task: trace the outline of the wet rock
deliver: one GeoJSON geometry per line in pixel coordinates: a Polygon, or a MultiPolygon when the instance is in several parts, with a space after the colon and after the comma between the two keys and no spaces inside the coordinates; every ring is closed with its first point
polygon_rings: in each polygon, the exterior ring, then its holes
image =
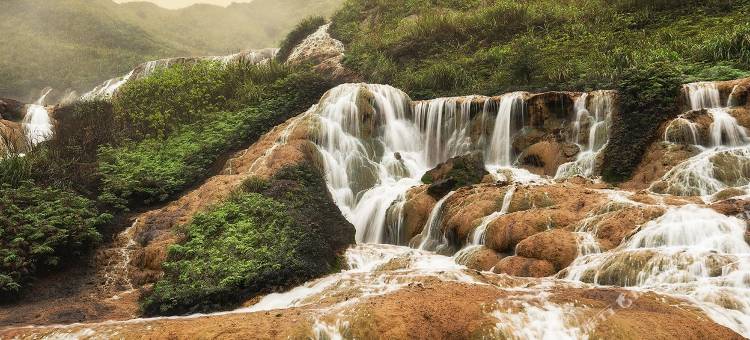
{"type": "Polygon", "coordinates": [[[533,259],[516,256],[502,258],[494,267],[493,272],[499,274],[506,274],[519,277],[531,277],[540,278],[554,275],[556,272],[555,267],[551,262],[544,260],[533,259]]]}
{"type": "MultiPolygon", "coordinates": [[[[519,157],[519,163],[525,168],[532,172],[540,175],[553,176],[556,174],[558,167],[562,164],[576,160],[571,156],[565,156],[564,145],[554,141],[543,141],[532,145],[523,151],[519,157]]],[[[578,150],[574,144],[573,147],[578,150]]],[[[578,154],[576,151],[573,155],[578,154]]]]}
{"type": "Polygon", "coordinates": [[[438,200],[451,191],[457,188],[480,183],[488,173],[485,169],[483,154],[478,152],[452,158],[429,171],[423,176],[422,181],[427,184],[431,185],[427,192],[438,200]]]}
{"type": "Polygon", "coordinates": [[[491,249],[484,246],[480,246],[473,249],[469,249],[463,254],[459,253],[456,257],[456,262],[471,269],[482,271],[489,271],[505,256],[491,249]]]}
{"type": "Polygon", "coordinates": [[[516,248],[516,255],[522,257],[545,260],[555,265],[556,272],[568,266],[578,256],[578,242],[574,233],[560,229],[556,230],[547,231],[530,236],[519,243],[516,248]]]}
{"type": "Polygon", "coordinates": [[[452,238],[452,240],[458,243],[463,243],[469,234],[477,225],[480,219],[502,209],[503,201],[506,193],[510,188],[506,186],[490,185],[479,185],[481,186],[467,187],[457,190],[445,203],[445,207],[443,229],[444,233],[452,238]]]}
{"type": "Polygon", "coordinates": [[[22,103],[16,100],[5,98],[0,98],[0,120],[7,120],[19,122],[23,119],[25,112],[25,104],[22,103]]]}
{"type": "Polygon", "coordinates": [[[427,221],[432,210],[437,202],[435,198],[427,193],[428,185],[413,188],[406,194],[406,201],[402,210],[403,214],[402,234],[403,238],[407,243],[415,236],[421,233],[424,226],[427,221]]]}
{"type": "Polygon", "coordinates": [[[722,214],[729,216],[738,216],[746,218],[750,218],[750,199],[727,199],[710,205],[710,208],[722,214]]]}

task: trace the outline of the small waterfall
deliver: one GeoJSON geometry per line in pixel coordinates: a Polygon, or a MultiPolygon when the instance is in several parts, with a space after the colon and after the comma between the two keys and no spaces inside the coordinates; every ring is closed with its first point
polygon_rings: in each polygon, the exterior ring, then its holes
{"type": "Polygon", "coordinates": [[[49,139],[52,134],[52,125],[49,113],[44,106],[44,103],[46,98],[53,89],[46,89],[38,100],[33,104],[29,104],[23,120],[23,126],[28,140],[33,146],[49,139]]]}
{"type": "Polygon", "coordinates": [[[483,218],[478,226],[471,233],[467,241],[467,245],[484,245],[485,243],[486,230],[490,223],[491,223],[501,216],[507,214],[513,197],[518,187],[514,185],[508,188],[503,198],[501,210],[483,218]]]}
{"type": "Polygon", "coordinates": [[[739,100],[740,93],[742,89],[739,85],[735,85],[732,90],[729,96],[728,97],[728,101],[727,105],[728,107],[732,107],[741,106],[740,99],[739,100]]]}
{"type": "Polygon", "coordinates": [[[719,90],[715,83],[711,82],[700,82],[696,83],[692,83],[684,85],[683,88],[689,107],[693,110],[699,110],[709,108],[716,108],[721,107],[721,98],[719,90]]]}
{"type": "Polygon", "coordinates": [[[688,297],[707,313],[712,319],[746,336],[750,335],[750,260],[750,245],[746,242],[747,222],[720,214],[711,209],[688,205],[670,209],[665,215],[645,225],[616,249],[605,253],[597,253],[577,258],[564,275],[566,279],[606,285],[624,286],[669,293],[688,297]]]}
{"type": "Polygon", "coordinates": [[[471,138],[471,108],[474,97],[462,98],[462,102],[458,103],[456,98],[443,98],[417,103],[414,108],[414,113],[416,122],[425,137],[425,162],[428,166],[433,167],[450,158],[471,152],[474,148],[471,138]]]}
{"type": "Polygon", "coordinates": [[[96,87],[90,91],[82,95],[80,99],[86,101],[98,99],[102,99],[111,98],[117,90],[129,80],[135,71],[131,71],[126,75],[118,78],[114,78],[106,81],[102,84],[96,87]]]}
{"type": "Polygon", "coordinates": [[[609,130],[615,105],[614,92],[608,91],[596,91],[589,94],[584,94],[575,100],[574,105],[576,113],[576,120],[573,125],[573,142],[578,145],[581,151],[578,155],[576,161],[563,164],[558,167],[555,179],[562,179],[569,178],[578,175],[586,177],[592,177],[596,169],[596,159],[609,141],[609,130]],[[581,140],[582,134],[587,137],[585,146],[581,140]]]}
{"type": "Polygon", "coordinates": [[[750,141],[747,132],[729,112],[728,108],[721,107],[719,90],[714,83],[696,83],[685,85],[684,90],[690,106],[694,110],[704,110],[713,120],[707,130],[707,138],[700,138],[698,124],[689,120],[684,114],[668,124],[665,133],[665,141],[675,143],[687,143],[701,147],[701,153],[677,165],[664,175],[661,180],[650,186],[653,191],[685,196],[697,195],[706,197],[731,187],[741,187],[750,184],[750,141]]]}
{"type": "Polygon", "coordinates": [[[513,136],[516,131],[516,126],[524,127],[525,102],[523,97],[525,93],[521,92],[513,92],[505,95],[501,98],[493,131],[485,158],[488,167],[506,167],[512,165],[512,146],[513,136]]]}
{"type": "Polygon", "coordinates": [[[424,227],[420,236],[421,242],[416,248],[423,250],[432,251],[440,254],[444,254],[448,255],[452,253],[449,241],[441,230],[443,222],[445,202],[455,193],[451,192],[436,203],[424,227]]]}

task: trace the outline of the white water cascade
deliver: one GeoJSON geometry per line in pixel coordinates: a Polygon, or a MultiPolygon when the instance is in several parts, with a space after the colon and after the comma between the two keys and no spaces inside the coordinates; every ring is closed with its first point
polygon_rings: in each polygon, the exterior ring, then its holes
{"type": "Polygon", "coordinates": [[[684,90],[690,107],[693,111],[689,115],[704,109],[712,121],[705,131],[705,137],[701,136],[699,124],[687,119],[686,113],[669,123],[665,135],[665,141],[672,143],[686,143],[694,145],[701,150],[699,154],[676,166],[667,173],[660,182],[655,183],[651,190],[678,195],[688,196],[692,195],[708,197],[725,189],[736,187],[747,187],[750,183],[750,140],[746,131],[730,113],[730,108],[722,106],[720,93],[715,84],[703,82],[685,85],[684,90]]]}
{"type": "MultiPolygon", "coordinates": [[[[425,172],[450,158],[483,149],[482,140],[490,140],[485,156],[488,168],[510,164],[510,144],[515,124],[523,115],[522,92],[502,96],[492,138],[486,137],[483,132],[472,138],[472,113],[486,112],[487,98],[480,97],[446,98],[413,103],[406,94],[390,86],[362,84],[346,84],[329,91],[320,104],[316,114],[320,121],[317,143],[326,169],[326,179],[332,195],[344,214],[357,227],[357,241],[365,243],[384,243],[387,232],[398,234],[399,217],[390,215],[398,213],[408,189],[422,184],[420,179],[425,172]]],[[[409,240],[400,240],[396,243],[405,244],[409,240]]]]}
{"type": "Polygon", "coordinates": [[[38,100],[33,104],[28,105],[22,124],[27,138],[30,144],[35,145],[48,140],[52,134],[52,125],[48,110],[43,106],[46,98],[53,89],[46,89],[38,100]]]}
{"type": "Polygon", "coordinates": [[[594,253],[577,258],[562,275],[564,279],[607,285],[636,288],[643,291],[651,290],[687,298],[701,308],[714,320],[746,336],[750,336],[750,245],[746,242],[747,222],[734,217],[728,217],[710,209],[689,205],[671,209],[663,216],[645,225],[616,249],[603,253],[594,253]]]}
{"type": "Polygon", "coordinates": [[[573,125],[573,131],[572,142],[579,146],[580,152],[575,161],[560,165],[555,176],[556,179],[564,179],[579,175],[585,177],[592,177],[596,169],[596,159],[609,141],[609,130],[615,105],[615,96],[613,91],[597,91],[590,93],[585,93],[576,99],[574,106],[576,114],[576,119],[573,125]],[[582,136],[586,138],[584,143],[582,136]]]}

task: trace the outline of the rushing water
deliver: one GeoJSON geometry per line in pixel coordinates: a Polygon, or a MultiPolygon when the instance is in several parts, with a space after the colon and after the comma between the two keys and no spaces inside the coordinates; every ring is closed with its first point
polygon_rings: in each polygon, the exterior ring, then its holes
{"type": "Polygon", "coordinates": [[[707,115],[712,122],[705,128],[705,138],[701,134],[699,124],[688,119],[689,115],[683,114],[668,125],[665,135],[665,141],[672,143],[685,143],[693,145],[701,150],[699,154],[678,165],[672,169],[658,182],[651,187],[658,191],[678,195],[695,195],[707,197],[729,188],[747,186],[750,182],[750,140],[746,131],[730,113],[730,108],[723,106],[719,90],[714,83],[695,83],[686,85],[684,89],[689,107],[693,110],[690,115],[707,115]]]}
{"type": "Polygon", "coordinates": [[[596,161],[600,153],[609,141],[609,132],[612,116],[615,109],[615,97],[613,91],[597,91],[590,94],[585,93],[574,101],[574,109],[576,113],[576,119],[573,125],[573,132],[572,141],[579,146],[581,151],[578,155],[576,160],[559,166],[555,178],[562,179],[578,175],[586,177],[594,177],[596,168],[596,161]]]}
{"type": "Polygon", "coordinates": [[[46,89],[38,100],[33,104],[28,105],[23,121],[23,125],[28,141],[33,145],[43,142],[50,138],[52,134],[52,124],[48,110],[44,107],[45,99],[53,89],[46,89]]]}

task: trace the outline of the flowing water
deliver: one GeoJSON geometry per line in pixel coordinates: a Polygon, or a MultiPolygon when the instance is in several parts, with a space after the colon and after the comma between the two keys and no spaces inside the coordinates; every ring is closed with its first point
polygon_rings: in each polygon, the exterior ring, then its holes
{"type": "Polygon", "coordinates": [[[46,98],[53,89],[46,89],[38,100],[33,104],[28,105],[23,121],[23,127],[28,141],[33,145],[46,141],[52,136],[52,124],[49,112],[44,106],[46,98]]]}
{"type": "MultiPolygon", "coordinates": [[[[712,320],[750,337],[750,247],[747,242],[747,221],[697,205],[667,206],[659,196],[653,205],[666,211],[662,216],[640,226],[616,248],[606,251],[596,240],[598,219],[621,208],[647,205],[631,200],[631,193],[599,189],[610,202],[579,223],[575,231],[578,238],[578,258],[554,278],[518,283],[488,283],[487,278],[506,279],[510,277],[474,272],[459,264],[484,246],[486,228],[508,210],[518,187],[545,181],[514,167],[513,138],[526,123],[524,93],[511,93],[498,98],[476,97],[446,98],[414,103],[404,92],[386,85],[344,84],[331,90],[303,116],[314,121],[314,140],[320,154],[329,191],[346,218],[355,226],[357,245],[346,251],[347,270],[302,285],[287,292],[268,295],[251,307],[216,314],[261,312],[277,309],[323,305],[311,332],[318,339],[342,339],[350,326],[342,313],[362,299],[391,293],[429,279],[468,285],[489,285],[510,294],[497,302],[496,308],[487,308],[487,315],[497,321],[493,336],[515,339],[588,339],[593,310],[576,304],[550,302],[554,289],[562,287],[625,287],[634,294],[652,291],[685,299],[702,309],[712,320]],[[442,231],[444,211],[456,193],[450,193],[437,202],[420,235],[413,240],[402,239],[403,208],[408,189],[422,184],[421,178],[426,171],[450,158],[476,151],[484,152],[486,167],[498,180],[511,180],[499,210],[484,217],[461,245],[451,244],[442,231]]],[[[745,133],[729,114],[725,115],[711,83],[685,86],[692,107],[707,109],[714,119],[702,153],[675,168],[697,180],[685,180],[684,188],[704,195],[723,188],[745,185],[741,168],[736,174],[708,169],[723,154],[734,156],[720,161],[737,165],[748,157],[745,133]],[[726,181],[732,175],[740,180],[726,181]],[[710,185],[708,178],[719,182],[710,185]]],[[[557,177],[594,174],[593,160],[608,142],[608,130],[614,108],[614,94],[602,91],[586,94],[576,101],[576,120],[571,141],[579,145],[583,153],[557,177]]],[[[697,128],[692,141],[700,140],[697,128]]]]}
{"type": "Polygon", "coordinates": [[[596,169],[596,160],[608,142],[612,115],[615,109],[615,96],[613,91],[596,91],[589,94],[585,93],[574,101],[574,109],[576,113],[576,119],[573,125],[573,131],[572,142],[578,145],[581,151],[574,162],[566,163],[559,166],[555,178],[560,180],[578,175],[585,177],[594,177],[596,169]]]}
{"type": "Polygon", "coordinates": [[[750,182],[750,140],[746,131],[730,113],[731,108],[723,106],[719,90],[714,83],[695,83],[686,85],[683,90],[689,106],[694,111],[682,115],[670,123],[666,130],[665,142],[691,144],[702,151],[697,155],[671,169],[663,178],[652,186],[652,190],[676,195],[691,196],[702,196],[710,200],[710,196],[728,188],[746,187],[750,182]],[[697,122],[689,120],[687,115],[707,115],[711,122],[708,126],[700,126],[697,122]],[[705,137],[701,135],[701,130],[705,130],[705,137]]]}

